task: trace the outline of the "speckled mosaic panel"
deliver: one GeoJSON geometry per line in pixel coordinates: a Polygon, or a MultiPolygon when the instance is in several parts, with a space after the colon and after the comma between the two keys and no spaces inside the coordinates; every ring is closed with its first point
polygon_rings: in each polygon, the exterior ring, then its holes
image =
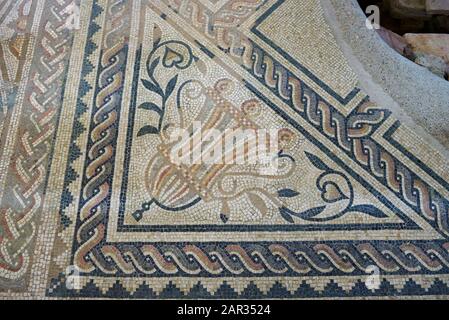
{"type": "MultiPolygon", "coordinates": [[[[0,31],[1,110],[0,119],[0,296],[7,298],[222,298],[296,298],[448,296],[449,290],[449,209],[448,160],[437,151],[422,142],[411,128],[403,125],[383,106],[376,105],[358,86],[357,79],[332,35],[317,0],[157,0],[137,0],[27,1],[0,1],[0,31]],[[193,133],[196,122],[210,129],[275,130],[279,133],[275,155],[278,170],[268,173],[256,163],[174,163],[170,157],[172,128],[181,128],[193,133]],[[72,28],[67,28],[67,17],[77,9],[81,20],[72,28]]],[[[232,150],[235,156],[248,150],[232,150]]]]}

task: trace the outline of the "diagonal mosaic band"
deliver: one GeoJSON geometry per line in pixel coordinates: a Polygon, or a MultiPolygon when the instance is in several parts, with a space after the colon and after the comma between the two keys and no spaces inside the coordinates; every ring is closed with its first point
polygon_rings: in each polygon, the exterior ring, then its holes
{"type": "MultiPolygon", "coordinates": [[[[412,128],[396,119],[386,106],[377,105],[359,87],[358,81],[333,37],[318,0],[238,0],[218,1],[196,0],[83,0],[79,5],[81,24],[74,30],[66,29],[67,5],[64,1],[33,1],[18,12],[30,25],[27,40],[12,51],[18,61],[14,70],[22,79],[3,95],[8,99],[1,118],[0,210],[0,295],[9,297],[188,298],[313,298],[324,297],[447,296],[449,292],[449,186],[447,182],[447,160],[429,145],[422,144],[412,128]],[[252,132],[274,129],[278,134],[272,158],[278,166],[272,172],[259,163],[213,162],[174,163],[170,151],[175,143],[169,138],[175,127],[186,131],[189,145],[202,149],[187,156],[205,158],[218,142],[197,142],[196,123],[227,135],[230,129],[252,132]],[[435,154],[431,161],[422,155],[435,154]]],[[[248,147],[230,149],[231,159],[250,157],[248,147]]]]}

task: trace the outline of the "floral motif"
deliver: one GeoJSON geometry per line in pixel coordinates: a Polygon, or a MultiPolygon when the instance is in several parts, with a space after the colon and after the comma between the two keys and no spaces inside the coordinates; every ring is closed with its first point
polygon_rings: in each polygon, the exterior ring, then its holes
{"type": "MultiPolygon", "coordinates": [[[[179,70],[187,69],[193,62],[199,60],[193,53],[191,48],[185,43],[181,41],[173,40],[162,42],[160,36],[155,36],[154,47],[149,56],[147,62],[147,73],[150,80],[142,79],[142,83],[146,89],[159,95],[161,99],[161,103],[150,102],[146,102],[140,105],[139,108],[155,112],[159,117],[159,121],[157,126],[147,125],[141,128],[137,135],[141,136],[149,134],[159,134],[162,130],[162,126],[165,113],[167,100],[170,98],[178,82],[178,74],[170,79],[164,89],[155,76],[155,72],[158,65],[162,65],[163,67],[168,69],[175,68],[179,70]]],[[[155,29],[155,34],[158,34],[159,29],[155,29]]]]}
{"type": "MultiPolygon", "coordinates": [[[[350,180],[345,175],[330,168],[321,160],[316,156],[306,152],[307,157],[315,167],[324,172],[317,178],[316,185],[321,194],[321,198],[324,203],[329,204],[340,202],[345,204],[344,209],[336,212],[331,212],[326,214],[325,210],[328,206],[324,205],[316,207],[298,213],[284,206],[279,209],[281,216],[290,223],[294,223],[294,217],[311,222],[322,222],[334,220],[340,218],[349,213],[360,213],[379,218],[387,218],[386,214],[377,208],[370,204],[362,205],[354,205],[354,190],[350,180]]],[[[284,196],[293,197],[299,195],[294,190],[280,190],[279,194],[284,196]]]]}

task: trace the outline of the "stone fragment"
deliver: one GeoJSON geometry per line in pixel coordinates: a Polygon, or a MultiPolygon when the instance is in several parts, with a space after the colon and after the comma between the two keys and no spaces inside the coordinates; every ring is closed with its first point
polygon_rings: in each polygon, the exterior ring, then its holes
{"type": "Polygon", "coordinates": [[[449,1],[447,0],[427,0],[426,3],[426,9],[427,13],[432,14],[438,14],[449,15],[449,1]]]}
{"type": "Polygon", "coordinates": [[[382,38],[389,46],[402,55],[404,55],[406,51],[406,49],[409,45],[407,41],[401,36],[385,28],[381,27],[378,31],[379,34],[382,38]]]}
{"type": "Polygon", "coordinates": [[[407,42],[411,46],[413,51],[418,52],[429,54],[442,58],[446,63],[449,63],[449,34],[407,34],[403,36],[407,42]]]}

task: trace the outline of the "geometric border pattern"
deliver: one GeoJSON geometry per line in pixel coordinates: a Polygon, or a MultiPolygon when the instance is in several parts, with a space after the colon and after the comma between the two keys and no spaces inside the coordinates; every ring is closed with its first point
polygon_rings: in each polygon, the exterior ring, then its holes
{"type": "Polygon", "coordinates": [[[436,277],[430,287],[424,287],[410,278],[399,290],[386,279],[381,282],[379,289],[372,291],[368,289],[363,281],[358,280],[350,290],[345,290],[331,279],[323,290],[316,290],[304,280],[294,291],[287,289],[281,282],[276,282],[264,292],[254,282],[250,282],[242,291],[237,290],[224,281],[215,292],[211,293],[200,281],[186,292],[169,281],[162,291],[157,292],[145,283],[140,284],[135,290],[130,291],[117,280],[107,291],[102,290],[92,281],[88,282],[80,291],[66,290],[64,274],[57,279],[53,280],[47,294],[51,297],[84,298],[100,298],[153,299],[274,299],[329,298],[372,297],[386,298],[393,296],[397,297],[438,296],[442,298],[449,295],[449,286],[446,281],[442,281],[436,277]]]}

